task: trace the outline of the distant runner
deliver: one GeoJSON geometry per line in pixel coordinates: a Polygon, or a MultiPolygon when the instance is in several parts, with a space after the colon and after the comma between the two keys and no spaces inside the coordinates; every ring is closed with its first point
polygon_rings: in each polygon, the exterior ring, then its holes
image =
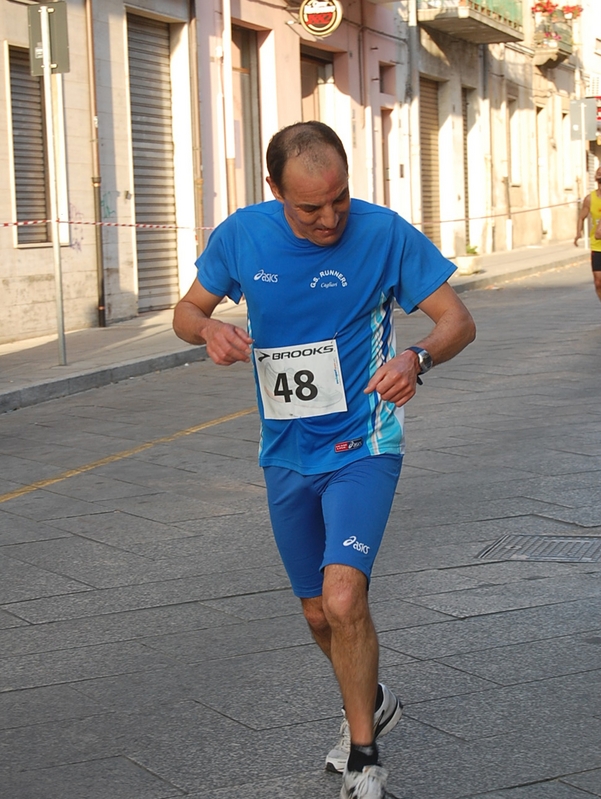
{"type": "Polygon", "coordinates": [[[590,237],[591,261],[595,290],[600,301],[601,301],[601,227],[599,223],[601,220],[601,167],[595,172],[595,179],[597,183],[597,188],[584,198],[579,216],[577,222],[577,230],[574,242],[575,246],[578,246],[578,241],[583,235],[583,228],[585,220],[591,215],[590,237]]]}

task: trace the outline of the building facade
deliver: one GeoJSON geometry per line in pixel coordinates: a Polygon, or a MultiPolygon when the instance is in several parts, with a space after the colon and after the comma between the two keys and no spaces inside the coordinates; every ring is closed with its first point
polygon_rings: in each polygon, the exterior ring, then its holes
{"type": "MultiPolygon", "coordinates": [[[[0,343],[51,334],[56,330],[57,260],[60,267],[65,330],[107,324],[173,305],[195,277],[194,262],[212,228],[238,207],[269,198],[263,153],[271,136],[283,126],[299,120],[320,119],[336,129],[348,150],[352,195],[392,207],[419,227],[451,258],[470,252],[485,253],[573,238],[578,204],[599,161],[596,131],[582,134],[578,101],[601,94],[601,20],[586,0],[571,14],[553,3],[527,3],[520,0],[406,0],[387,4],[370,0],[340,0],[342,23],[328,36],[315,35],[300,24],[301,0],[65,0],[69,48],[69,70],[51,75],[48,95],[43,77],[31,74],[31,63],[42,63],[37,39],[30,41],[29,19],[40,7],[25,0],[0,0],[1,79],[0,86],[0,343]]],[[[332,5],[321,0],[317,13],[332,5]]]]}

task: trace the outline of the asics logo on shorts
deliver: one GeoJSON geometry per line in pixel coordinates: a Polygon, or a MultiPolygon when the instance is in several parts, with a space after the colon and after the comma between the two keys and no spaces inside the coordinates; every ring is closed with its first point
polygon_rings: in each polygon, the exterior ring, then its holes
{"type": "Polygon", "coordinates": [[[343,542],[343,546],[347,547],[352,546],[356,550],[365,554],[369,554],[370,547],[358,541],[356,536],[351,536],[343,542]]]}

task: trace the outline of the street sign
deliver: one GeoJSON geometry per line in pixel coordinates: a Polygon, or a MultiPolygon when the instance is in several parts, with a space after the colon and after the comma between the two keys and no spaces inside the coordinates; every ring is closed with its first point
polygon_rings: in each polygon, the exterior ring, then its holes
{"type": "Polygon", "coordinates": [[[589,141],[596,140],[597,134],[597,102],[596,98],[585,98],[587,99],[573,100],[570,101],[570,116],[571,140],[578,140],[589,141]]]}
{"type": "Polygon", "coordinates": [[[70,71],[67,23],[67,3],[63,0],[56,0],[56,2],[38,3],[28,6],[29,36],[30,67],[32,76],[40,76],[44,75],[43,64],[43,52],[40,8],[43,6],[47,7],[50,39],[51,59],[51,73],[64,73],[70,71]]]}
{"type": "Polygon", "coordinates": [[[303,0],[299,9],[299,22],[304,29],[315,36],[320,37],[324,37],[328,36],[332,33],[340,26],[343,16],[343,9],[339,0],[303,0]]]}

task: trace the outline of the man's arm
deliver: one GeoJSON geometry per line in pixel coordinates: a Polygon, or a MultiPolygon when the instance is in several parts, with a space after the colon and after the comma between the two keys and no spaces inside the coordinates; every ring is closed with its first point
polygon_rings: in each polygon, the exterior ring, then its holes
{"type": "Polygon", "coordinates": [[[577,229],[576,236],[574,240],[574,245],[578,247],[578,240],[582,237],[583,233],[583,227],[585,221],[589,215],[590,211],[590,194],[584,198],[580,212],[578,216],[577,225],[577,229]]]}
{"type": "Polygon", "coordinates": [[[242,328],[211,318],[212,313],[223,298],[207,291],[196,279],[187,294],[177,303],[174,313],[173,327],[177,336],[189,343],[199,345],[205,343],[209,357],[218,365],[230,365],[238,361],[250,362],[252,339],[242,328]]]}
{"type": "MultiPolygon", "coordinates": [[[[474,340],[476,330],[474,322],[468,310],[448,283],[445,283],[419,304],[419,308],[434,322],[434,327],[428,335],[416,344],[420,347],[427,350],[432,357],[435,366],[452,358],[474,340]]],[[[400,407],[414,396],[419,369],[417,354],[406,350],[379,368],[368,383],[364,393],[377,391],[384,400],[393,402],[400,407]]]]}

